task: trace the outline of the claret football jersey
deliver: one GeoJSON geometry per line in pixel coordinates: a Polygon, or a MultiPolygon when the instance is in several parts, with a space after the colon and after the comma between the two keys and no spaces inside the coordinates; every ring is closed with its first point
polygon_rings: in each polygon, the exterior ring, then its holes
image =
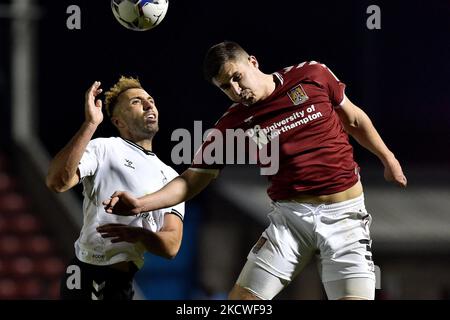
{"type": "MultiPolygon", "coordinates": [[[[359,168],[353,157],[353,150],[335,109],[342,107],[345,100],[345,85],[323,64],[313,61],[309,61],[288,67],[273,74],[276,87],[270,96],[263,100],[249,106],[238,103],[232,105],[216,124],[214,128],[226,135],[226,129],[242,129],[250,135],[258,131],[268,146],[272,137],[277,137],[279,144],[279,169],[275,174],[268,176],[270,183],[268,193],[271,199],[276,200],[289,199],[299,194],[323,195],[342,191],[354,185],[359,180],[359,168]]],[[[202,160],[203,152],[213,139],[207,139],[197,152],[191,170],[220,170],[226,162],[209,164],[202,160]]]]}

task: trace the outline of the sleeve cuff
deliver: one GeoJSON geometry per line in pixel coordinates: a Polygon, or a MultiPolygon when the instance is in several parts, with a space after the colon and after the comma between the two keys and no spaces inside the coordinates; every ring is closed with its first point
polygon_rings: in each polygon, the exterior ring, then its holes
{"type": "Polygon", "coordinates": [[[343,107],[343,106],[345,103],[347,99],[345,93],[346,92],[344,92],[342,100],[335,108],[339,108],[343,107]]]}
{"type": "Polygon", "coordinates": [[[182,220],[180,221],[184,221],[184,218],[182,214],[175,209],[170,210],[172,211],[165,213],[168,214],[173,214],[177,216],[182,220]]]}

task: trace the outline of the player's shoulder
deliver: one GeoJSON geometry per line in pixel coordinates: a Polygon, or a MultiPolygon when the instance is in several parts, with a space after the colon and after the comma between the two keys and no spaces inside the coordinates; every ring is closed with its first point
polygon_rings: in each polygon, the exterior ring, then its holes
{"type": "Polygon", "coordinates": [[[218,127],[231,128],[234,122],[234,124],[238,123],[238,119],[241,115],[241,109],[245,107],[245,106],[240,103],[234,103],[230,105],[230,106],[222,116],[216,121],[215,125],[216,129],[218,127]]]}
{"type": "Polygon", "coordinates": [[[311,73],[320,72],[327,68],[325,64],[318,61],[312,60],[308,60],[285,67],[277,72],[275,72],[284,76],[303,74],[303,75],[311,73]]]}
{"type": "Polygon", "coordinates": [[[91,140],[89,143],[90,146],[98,147],[102,147],[107,148],[111,146],[115,146],[123,144],[123,139],[122,139],[119,137],[99,137],[91,140]]]}
{"type": "Polygon", "coordinates": [[[113,144],[117,143],[122,139],[118,137],[98,137],[91,140],[90,143],[97,144],[113,144]]]}
{"type": "Polygon", "coordinates": [[[308,80],[320,83],[326,82],[335,79],[336,81],[340,81],[334,74],[328,67],[328,66],[321,62],[313,60],[305,61],[298,64],[293,65],[286,67],[281,70],[277,72],[280,78],[285,81],[289,81],[308,80]]]}
{"type": "Polygon", "coordinates": [[[89,149],[95,150],[96,153],[105,154],[117,153],[117,151],[124,147],[124,140],[119,137],[100,137],[93,139],[89,142],[88,146],[88,150],[89,149]]]}

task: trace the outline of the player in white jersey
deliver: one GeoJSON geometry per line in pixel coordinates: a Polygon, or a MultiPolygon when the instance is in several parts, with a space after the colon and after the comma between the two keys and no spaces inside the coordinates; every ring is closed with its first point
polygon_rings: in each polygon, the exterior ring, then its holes
{"type": "MultiPolygon", "coordinates": [[[[229,295],[229,299],[272,299],[298,275],[306,264],[316,255],[319,259],[323,283],[328,299],[373,299],[375,294],[375,277],[369,229],[372,216],[365,210],[363,188],[359,178],[359,168],[354,159],[348,135],[352,135],[361,145],[376,155],[384,165],[384,175],[387,180],[406,188],[407,181],[399,162],[383,141],[365,112],[353,104],[344,93],[345,86],[323,65],[313,61],[291,66],[270,75],[261,71],[257,60],[236,43],[227,41],[211,47],[205,58],[204,69],[206,78],[235,102],[215,125],[216,131],[228,134],[229,130],[242,130],[248,132],[250,137],[255,137],[258,145],[279,156],[279,170],[269,177],[271,184],[267,192],[273,203],[273,209],[269,216],[270,224],[251,251],[240,275],[229,295]],[[272,141],[278,141],[276,152],[266,146],[272,141]]],[[[191,167],[158,192],[138,198],[127,192],[117,192],[104,202],[106,211],[116,214],[127,214],[166,207],[192,198],[207,186],[219,173],[225,163],[212,163],[205,159],[210,156],[208,149],[215,149],[219,135],[212,135],[215,139],[206,139],[191,167]]],[[[246,156],[252,156],[248,148],[241,153],[246,156]]]]}
{"type": "Polygon", "coordinates": [[[184,203],[168,208],[127,216],[112,215],[105,213],[101,201],[118,189],[132,190],[142,196],[158,190],[178,175],[172,168],[164,164],[152,151],[152,139],[159,129],[158,122],[158,111],[153,98],[142,87],[137,79],[122,77],[106,94],[106,110],[112,121],[120,133],[120,137],[98,138],[91,140],[98,126],[103,121],[102,102],[95,98],[101,93],[100,82],[96,82],[87,90],[85,98],[85,120],[80,129],[70,141],[55,157],[51,163],[46,183],[50,189],[57,192],[63,192],[82,182],[84,199],[83,206],[84,220],[80,235],[75,244],[75,256],[69,264],[67,271],[61,283],[61,299],[132,299],[133,295],[132,282],[135,272],[144,265],[143,255],[145,251],[170,259],[176,255],[181,245],[184,211],[184,203]],[[77,281],[76,274],[81,278],[77,281]]]}

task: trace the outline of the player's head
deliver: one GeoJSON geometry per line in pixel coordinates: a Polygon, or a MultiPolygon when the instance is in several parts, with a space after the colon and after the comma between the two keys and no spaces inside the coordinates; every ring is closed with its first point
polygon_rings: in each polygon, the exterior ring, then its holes
{"type": "Polygon", "coordinates": [[[232,101],[250,105],[255,103],[267,96],[267,76],[259,70],[259,66],[255,57],[250,55],[238,44],[234,42],[226,41],[215,45],[210,48],[207,53],[204,60],[203,69],[205,78],[223,91],[232,101]]]}
{"type": "Polygon", "coordinates": [[[113,124],[119,131],[122,137],[132,140],[148,139],[152,139],[159,129],[158,120],[158,111],[156,107],[154,99],[143,89],[138,79],[121,76],[119,80],[105,93],[105,105],[106,111],[113,124]]]}

